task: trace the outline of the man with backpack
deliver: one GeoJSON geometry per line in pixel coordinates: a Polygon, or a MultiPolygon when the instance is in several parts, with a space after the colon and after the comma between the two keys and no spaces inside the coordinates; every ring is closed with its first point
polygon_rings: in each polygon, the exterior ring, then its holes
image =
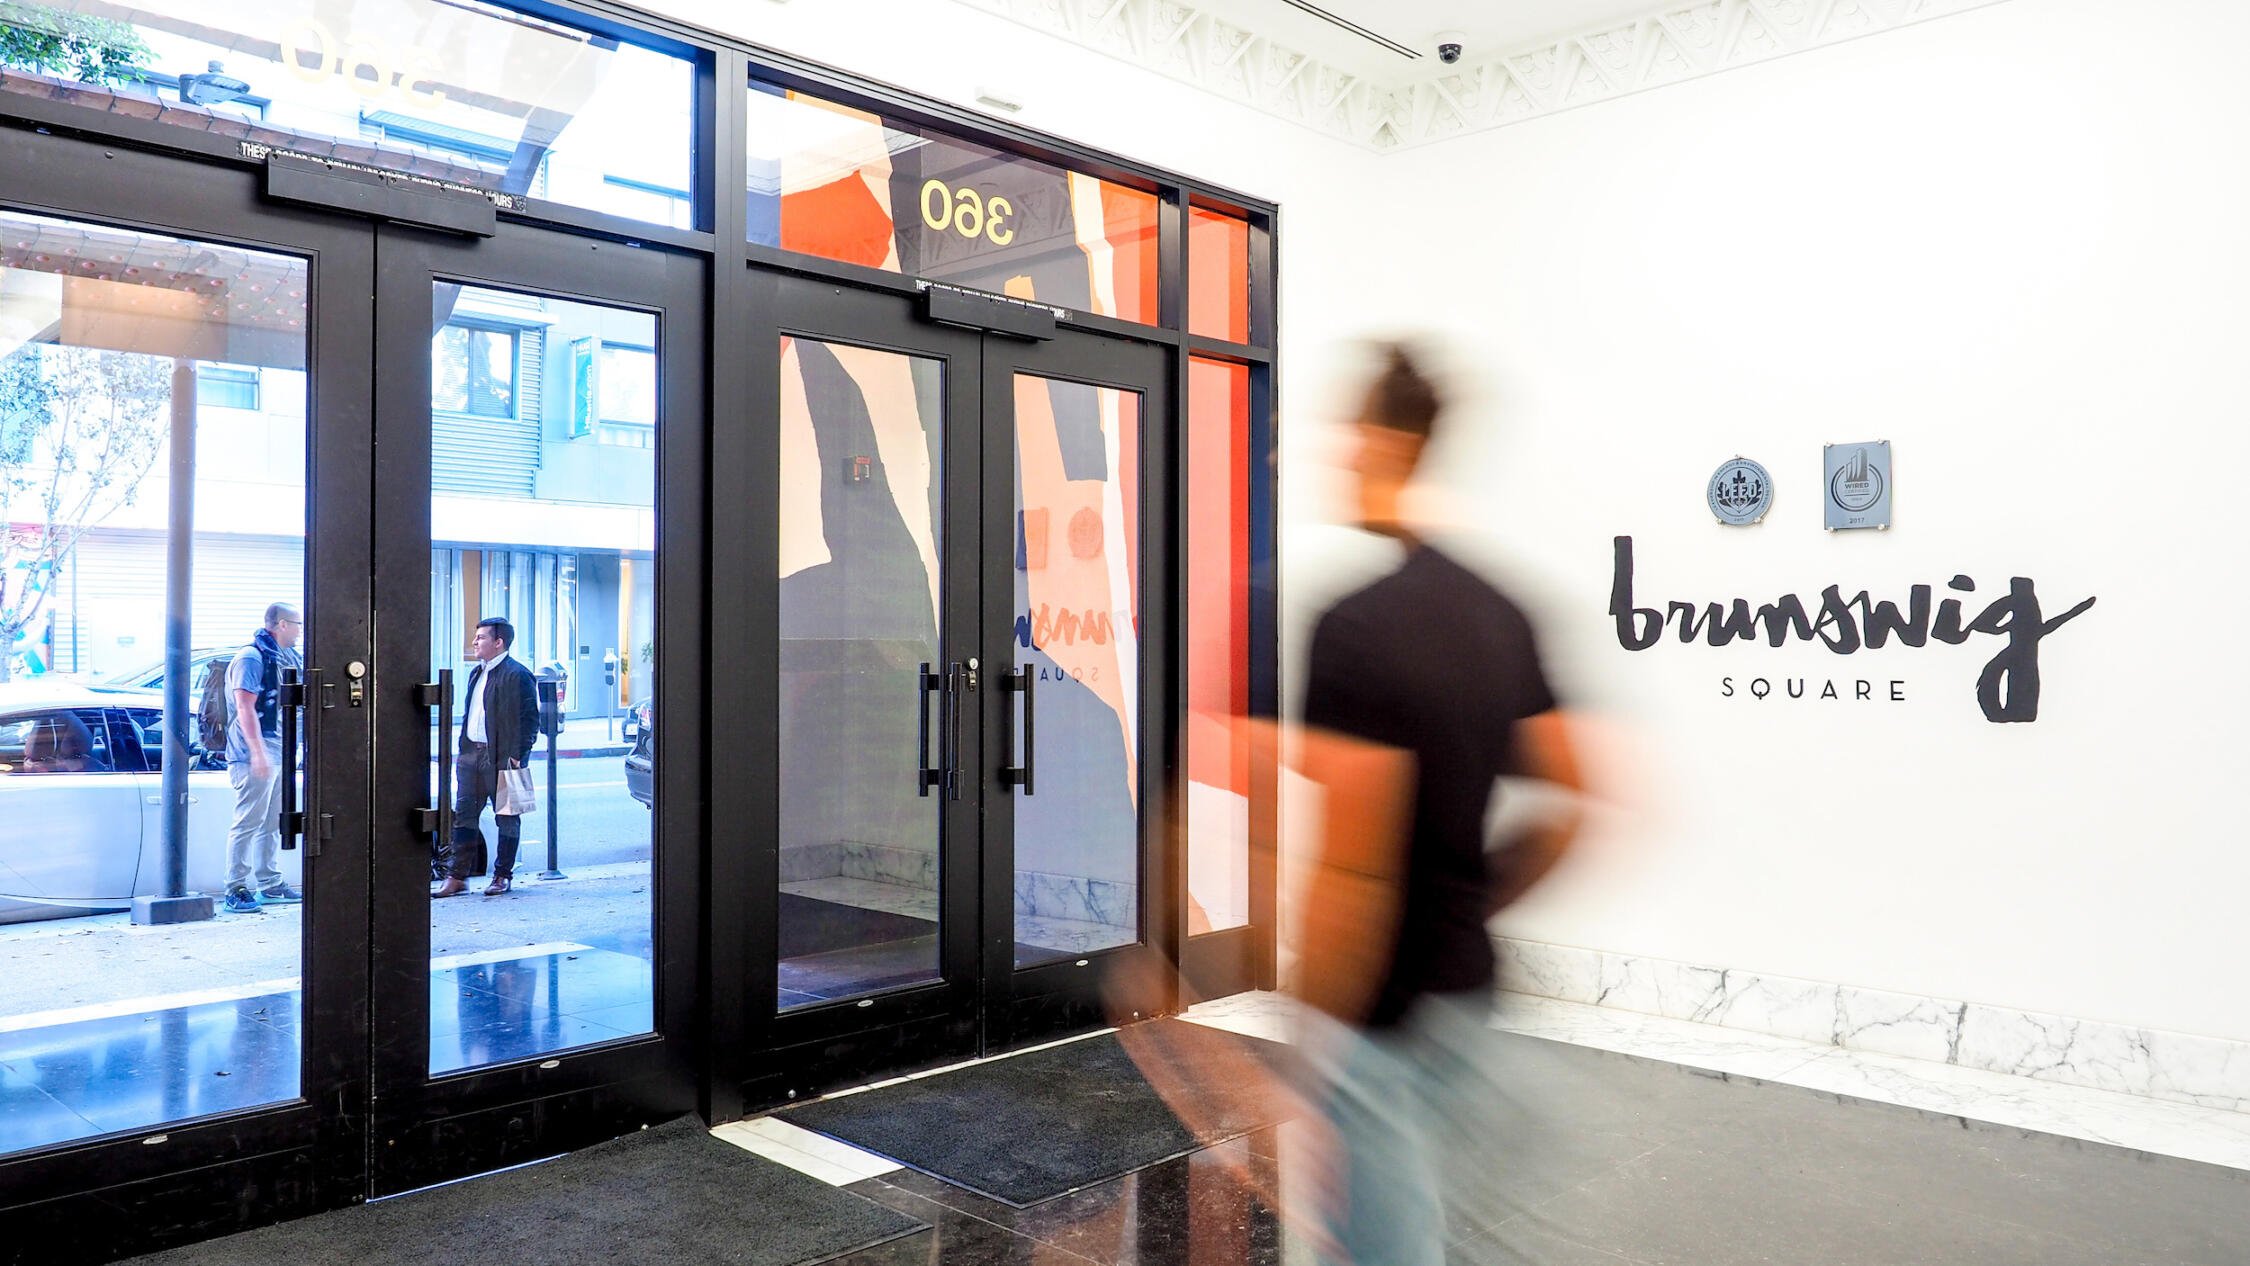
{"type": "Polygon", "coordinates": [[[224,681],[235,712],[228,727],[226,748],[229,777],[237,797],[229,838],[229,869],[223,907],[231,913],[258,913],[264,903],[301,903],[303,894],[285,882],[278,868],[280,791],[282,777],[295,777],[295,771],[281,769],[280,724],[280,683],[283,670],[302,669],[302,659],[294,648],[303,630],[302,612],[293,604],[278,602],[267,607],[264,625],[227,665],[224,681]]]}

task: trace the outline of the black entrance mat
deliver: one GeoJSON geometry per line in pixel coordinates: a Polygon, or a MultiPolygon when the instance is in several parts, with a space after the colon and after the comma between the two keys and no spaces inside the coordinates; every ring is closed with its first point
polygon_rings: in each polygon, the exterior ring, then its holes
{"type": "Polygon", "coordinates": [[[1191,1118],[1205,1124],[1198,1134],[1181,1124],[1114,1033],[810,1104],[787,1112],[783,1119],[880,1154],[1019,1209],[1280,1121],[1287,1111],[1263,1091],[1226,1072],[1247,1056],[1272,1065],[1286,1055],[1285,1047],[1187,1022],[1151,1021],[1145,1049],[1159,1051],[1172,1079],[1197,1095],[1191,1118]]]}
{"type": "Polygon", "coordinates": [[[732,1266],[794,1266],[821,1261],[926,1228],[926,1224],[709,1136],[699,1123],[685,1119],[539,1164],[135,1259],[145,1266],[420,1266],[491,1260],[531,1266],[716,1263],[732,1266]]]}

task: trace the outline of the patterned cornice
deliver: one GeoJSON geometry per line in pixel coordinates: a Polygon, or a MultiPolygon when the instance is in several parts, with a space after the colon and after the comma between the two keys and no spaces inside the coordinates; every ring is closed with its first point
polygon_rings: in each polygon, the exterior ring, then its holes
{"type": "Polygon", "coordinates": [[[1459,66],[1436,78],[1385,81],[1349,72],[1179,0],[959,0],[1269,113],[1378,151],[1390,151],[1468,134],[2002,2],[1989,0],[1676,0],[1640,17],[1459,66]]]}

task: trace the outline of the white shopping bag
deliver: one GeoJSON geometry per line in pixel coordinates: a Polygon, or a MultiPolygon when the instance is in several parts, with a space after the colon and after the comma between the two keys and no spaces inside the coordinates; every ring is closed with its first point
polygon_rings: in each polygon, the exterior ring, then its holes
{"type": "Polygon", "coordinates": [[[496,815],[520,816],[536,813],[538,809],[538,799],[531,772],[527,767],[499,770],[498,785],[494,798],[494,811],[496,815]]]}

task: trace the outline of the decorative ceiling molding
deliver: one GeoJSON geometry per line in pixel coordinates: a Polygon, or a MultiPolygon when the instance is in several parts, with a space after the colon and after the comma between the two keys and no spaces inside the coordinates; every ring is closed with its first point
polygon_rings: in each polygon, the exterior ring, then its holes
{"type": "Polygon", "coordinates": [[[1510,124],[1998,3],[2005,0],[1675,0],[1640,17],[1453,67],[1433,78],[1403,72],[1388,82],[1343,70],[1179,0],[959,0],[968,4],[1376,151],[1398,150],[1510,124]]]}

